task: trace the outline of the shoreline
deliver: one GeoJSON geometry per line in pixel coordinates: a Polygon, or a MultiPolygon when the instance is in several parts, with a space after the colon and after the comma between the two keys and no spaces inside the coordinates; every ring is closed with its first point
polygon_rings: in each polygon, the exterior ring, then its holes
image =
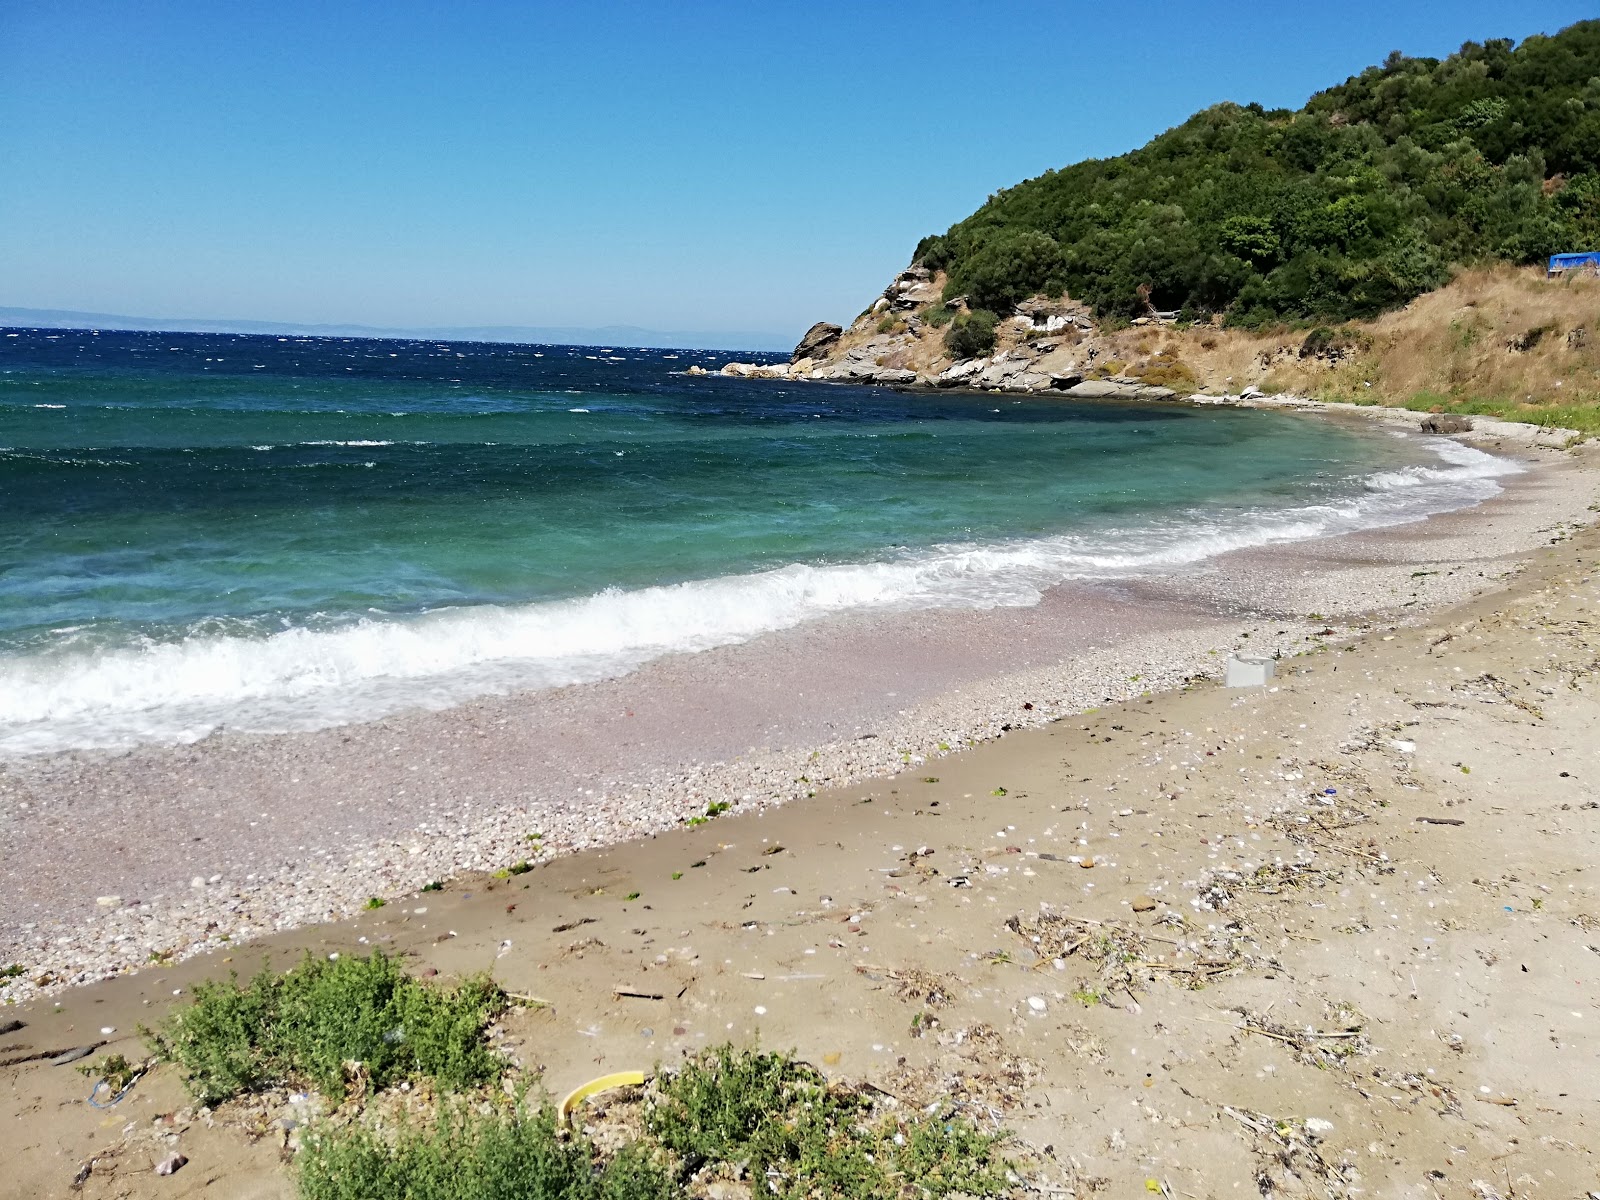
{"type": "MultiPolygon", "coordinates": [[[[621,679],[304,734],[219,735],[189,746],[51,756],[46,763],[10,763],[0,770],[0,800],[10,812],[6,837],[43,858],[8,853],[8,894],[19,900],[0,937],[0,962],[20,962],[28,973],[0,988],[0,999],[21,999],[301,926],[346,917],[369,901],[409,894],[427,882],[657,836],[721,803],[755,811],[870,779],[1084,709],[1178,687],[1215,671],[1230,649],[1289,653],[1341,637],[1322,634],[1332,620],[1351,629],[1376,611],[1416,616],[1461,601],[1495,583],[1460,574],[1474,560],[1510,571],[1506,558],[1527,554],[1550,521],[1588,519],[1568,489],[1541,486],[1563,466],[1546,462],[1484,504],[1409,525],[1226,554],[1184,570],[1109,587],[1058,587],[1035,608],[826,622],[695,655],[670,656],[621,679]],[[595,754],[637,734],[614,717],[643,694],[659,701],[707,691],[718,693],[724,709],[702,715],[702,727],[783,696],[811,661],[846,662],[852,645],[890,643],[907,660],[949,657],[949,647],[970,640],[999,659],[1019,646],[1044,661],[969,662],[954,674],[929,667],[914,679],[909,706],[864,703],[864,686],[814,699],[811,725],[762,743],[759,728],[738,727],[749,741],[688,748],[669,718],[655,729],[654,757],[595,754]],[[452,803],[451,790],[481,790],[469,763],[495,760],[508,776],[542,764],[502,731],[541,709],[543,718],[586,697],[590,703],[570,729],[564,796],[516,789],[452,803]],[[205,846],[171,844],[213,803],[222,828],[233,828],[273,781],[293,788],[306,767],[304,810],[260,813],[223,866],[205,846]],[[133,850],[144,875],[94,871],[117,858],[128,822],[154,817],[170,841],[133,850]],[[349,828],[293,845],[278,838],[266,859],[251,826],[287,822],[299,833],[349,817],[349,828]],[[427,800],[402,803],[401,770],[435,772],[443,763],[456,773],[427,800]],[[1074,642],[1049,627],[1096,603],[1104,614],[1074,642]],[[95,794],[122,794],[132,811],[89,814],[95,794]],[[1482,524],[1502,510],[1515,530],[1484,541],[1482,524]],[[162,886],[149,869],[162,859],[186,867],[162,886]],[[40,890],[41,871],[51,865],[74,881],[40,890]],[[364,788],[349,814],[326,798],[364,788]],[[1458,574],[1414,576],[1408,568],[1436,563],[1458,574]],[[24,879],[34,891],[35,921],[20,903],[24,879]],[[857,718],[847,730],[822,727],[841,711],[857,718]],[[764,679],[765,690],[741,690],[728,679],[764,679]],[[1258,598],[1255,612],[1239,610],[1242,594],[1258,598]],[[586,762],[610,758],[610,775],[586,762]],[[143,776],[128,774],[130,765],[153,765],[143,776]]],[[[1488,424],[1466,440],[1526,453],[1544,431],[1488,424]]],[[[294,794],[264,804],[293,807],[294,794]]],[[[879,660],[879,673],[904,667],[879,660]]]]}
{"type": "MultiPolygon", "coordinates": [[[[1489,504],[1371,536],[1306,544],[1262,562],[1222,561],[1201,582],[1221,595],[1275,577],[1278,591],[1248,598],[1262,606],[1369,598],[1376,581],[1390,616],[1361,625],[1347,615],[1319,649],[1282,662],[1270,688],[1224,689],[1209,681],[1131,696],[851,786],[822,786],[807,803],[745,806],[719,819],[556,857],[514,877],[481,872],[340,920],[303,926],[9,1006],[0,1117],[13,1131],[10,1184],[17,1195],[152,1200],[175,1194],[151,1166],[176,1151],[190,1160],[177,1187],[292,1200],[300,1139],[337,1101],[281,1088],[198,1109],[170,1064],[155,1067],[111,1114],[83,1104],[85,1081],[51,1059],[67,1046],[141,1059],[141,1033],[178,1010],[201,982],[381,947],[414,975],[445,983],[481,972],[522,999],[490,1031],[518,1086],[556,1097],[604,1072],[660,1069],[722,1043],[790,1051],[831,1077],[914,1111],[935,1104],[1016,1138],[1040,1191],[1062,1195],[1186,1194],[1299,1195],[1582,1194],[1593,1185],[1597,998],[1600,718],[1594,613],[1600,604],[1600,529],[1552,517],[1552,495],[1587,524],[1597,464],[1582,453],[1556,460],[1489,504]],[[1420,551],[1462,554],[1455,568],[1443,557],[1413,576],[1420,551]]],[[[1010,723],[1018,717],[1016,676],[996,682],[1010,723]]],[[[357,1096],[372,1116],[416,1096],[357,1096]]]]}

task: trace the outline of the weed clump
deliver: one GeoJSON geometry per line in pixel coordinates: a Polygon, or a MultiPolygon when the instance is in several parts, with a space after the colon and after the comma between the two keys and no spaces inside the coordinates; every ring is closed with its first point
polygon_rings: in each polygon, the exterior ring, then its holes
{"type": "Polygon", "coordinates": [[[725,1046],[686,1063],[678,1072],[660,1079],[645,1116],[646,1130],[680,1162],[680,1177],[713,1176],[739,1165],[749,1177],[765,1180],[775,1196],[860,1198],[892,1196],[942,1197],[954,1194],[989,1196],[1007,1191],[1009,1164],[998,1152],[1002,1137],[984,1133],[963,1118],[921,1114],[909,1119],[893,1111],[879,1116],[869,1095],[830,1083],[814,1068],[782,1055],[745,1051],[725,1046]]]}
{"type": "Polygon", "coordinates": [[[304,1200],[378,1200],[401,1196],[411,1200],[674,1200],[682,1194],[665,1170],[640,1147],[627,1146],[601,1165],[592,1144],[580,1136],[562,1137],[553,1111],[547,1106],[531,1114],[491,1111],[486,1115],[459,1105],[447,1109],[433,1125],[407,1127],[390,1140],[365,1127],[328,1128],[309,1137],[299,1160],[299,1189],[304,1200]]]}
{"type": "Polygon", "coordinates": [[[1017,1180],[1012,1164],[998,1153],[1002,1139],[943,1109],[906,1114],[876,1092],[831,1083],[811,1066],[786,1056],[722,1047],[705,1053],[599,1110],[594,1129],[563,1130],[548,1103],[535,1109],[501,1096],[448,1099],[431,1118],[403,1118],[398,1124],[364,1121],[319,1126],[308,1135],[299,1158],[298,1181],[302,1200],[588,1200],[672,1200],[705,1193],[717,1181],[746,1181],[757,1194],[792,1200],[936,1200],[951,1196],[987,1197],[1008,1194],[1017,1180]]]}
{"type": "Polygon", "coordinates": [[[497,1079],[503,1067],[482,1039],[485,1026],[504,1006],[504,993],[487,977],[470,978],[454,988],[433,987],[407,976],[394,960],[375,950],[370,956],[315,959],[308,954],[296,968],[281,976],[266,968],[243,987],[235,974],[228,982],[203,982],[194,989],[194,1003],[170,1017],[157,1031],[145,1031],[154,1051],[177,1064],[190,1091],[202,1103],[214,1104],[242,1093],[289,1083],[311,1083],[329,1095],[343,1095],[347,1074],[359,1074],[378,1089],[405,1078],[428,1075],[444,1088],[464,1088],[497,1079]]]}

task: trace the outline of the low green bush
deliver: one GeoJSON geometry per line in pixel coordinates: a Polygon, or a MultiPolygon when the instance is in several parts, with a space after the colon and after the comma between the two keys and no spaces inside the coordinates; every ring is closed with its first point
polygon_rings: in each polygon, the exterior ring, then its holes
{"type": "Polygon", "coordinates": [[[434,1125],[407,1127],[389,1140],[364,1127],[326,1128],[309,1135],[298,1161],[299,1189],[304,1200],[675,1200],[684,1193],[643,1148],[628,1146],[601,1164],[592,1145],[580,1136],[563,1137],[548,1105],[532,1114],[499,1112],[479,1113],[458,1105],[450,1107],[434,1125]]]}
{"type": "Polygon", "coordinates": [[[682,1068],[658,1081],[656,1097],[646,1112],[646,1130],[680,1161],[685,1179],[710,1164],[744,1164],[750,1177],[766,1179],[770,1193],[783,1198],[834,1198],[852,1200],[901,1195],[935,1198],[952,1195],[991,1196],[1007,1191],[1009,1163],[998,1153],[1002,1137],[983,1133],[962,1118],[874,1116],[872,1103],[860,1093],[830,1084],[818,1071],[789,1057],[722,1046],[684,1064],[682,1068]]]}
{"type": "Polygon", "coordinates": [[[883,1196],[935,1200],[955,1196],[986,1197],[1007,1194],[1015,1181],[1012,1165],[1000,1155],[1001,1136],[984,1133],[963,1118],[929,1113],[879,1115],[868,1096],[828,1082],[818,1071],[789,1057],[723,1047],[689,1060],[675,1072],[661,1075],[640,1101],[625,1099],[609,1107],[620,1128],[639,1129],[638,1137],[602,1154],[582,1132],[561,1132],[551,1108],[505,1108],[503,1099],[447,1102],[437,1119],[383,1131],[367,1124],[324,1125],[309,1132],[297,1162],[302,1200],[676,1200],[718,1179],[756,1181],[755,1194],[789,1200],[878,1200],[883,1196]]]}
{"type": "Polygon", "coordinates": [[[236,978],[196,985],[193,1003],[170,1017],[157,1031],[145,1031],[155,1053],[178,1064],[187,1087],[199,1102],[214,1104],[238,1094],[287,1083],[310,1083],[332,1096],[344,1093],[347,1063],[355,1063],[377,1089],[404,1078],[427,1075],[446,1088],[468,1087],[498,1078],[503,1065],[484,1043],[483,1028],[505,1006],[504,994],[487,977],[470,978],[454,988],[429,986],[404,974],[396,961],[376,950],[370,956],[317,959],[309,955],[286,975],[266,969],[243,987],[236,978]]]}
{"type": "Polygon", "coordinates": [[[948,327],[944,336],[944,346],[951,357],[958,360],[980,357],[992,351],[996,343],[996,328],[999,320],[994,313],[984,310],[979,310],[956,317],[948,327]]]}

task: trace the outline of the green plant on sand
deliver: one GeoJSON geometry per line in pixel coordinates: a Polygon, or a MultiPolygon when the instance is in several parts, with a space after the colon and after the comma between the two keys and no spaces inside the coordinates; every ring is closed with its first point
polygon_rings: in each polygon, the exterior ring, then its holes
{"type": "Polygon", "coordinates": [[[486,1114],[452,1103],[431,1126],[408,1126],[390,1140],[363,1126],[317,1128],[308,1137],[298,1165],[300,1195],[306,1200],[496,1200],[667,1200],[682,1195],[666,1171],[639,1148],[627,1147],[599,1165],[594,1147],[582,1136],[563,1136],[548,1105],[531,1114],[491,1110],[486,1114]]]}
{"type": "Polygon", "coordinates": [[[964,1118],[936,1113],[879,1114],[869,1096],[834,1083],[791,1057],[723,1046],[690,1059],[676,1071],[659,1074],[652,1087],[608,1106],[611,1115],[632,1111],[619,1124],[634,1131],[633,1140],[599,1139],[611,1149],[602,1151],[581,1131],[563,1132],[548,1104],[533,1110],[519,1101],[446,1102],[436,1120],[408,1122],[385,1130],[364,1124],[325,1125],[311,1129],[299,1160],[299,1187],[303,1200],[524,1200],[668,1200],[700,1194],[716,1180],[761,1180],[761,1194],[796,1200],[860,1200],[995,1196],[1012,1190],[1013,1166],[999,1153],[1003,1138],[982,1132],[964,1118]]]}
{"type": "Polygon", "coordinates": [[[452,988],[430,986],[405,974],[395,960],[376,950],[368,957],[306,958],[291,971],[279,975],[266,968],[243,987],[236,976],[195,986],[193,1001],[146,1035],[154,1052],[178,1065],[187,1087],[199,1102],[213,1104],[239,1094],[287,1083],[311,1083],[332,1097],[344,1094],[347,1063],[356,1063],[374,1088],[425,1075],[446,1088],[468,1087],[498,1079],[503,1062],[489,1051],[482,1036],[485,1026],[505,1005],[504,993],[487,977],[472,977],[452,988]]]}

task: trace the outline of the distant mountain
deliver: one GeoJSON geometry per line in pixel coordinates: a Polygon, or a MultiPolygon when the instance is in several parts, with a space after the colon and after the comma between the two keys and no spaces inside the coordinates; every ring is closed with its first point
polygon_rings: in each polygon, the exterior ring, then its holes
{"type": "Polygon", "coordinates": [[[771,332],[733,331],[657,331],[634,326],[572,327],[496,326],[395,328],[334,324],[302,324],[244,320],[209,320],[131,317],[104,313],[0,306],[0,327],[133,330],[142,331],[255,334],[260,335],[424,339],[516,343],[710,349],[752,351],[789,350],[796,338],[771,332]]]}

